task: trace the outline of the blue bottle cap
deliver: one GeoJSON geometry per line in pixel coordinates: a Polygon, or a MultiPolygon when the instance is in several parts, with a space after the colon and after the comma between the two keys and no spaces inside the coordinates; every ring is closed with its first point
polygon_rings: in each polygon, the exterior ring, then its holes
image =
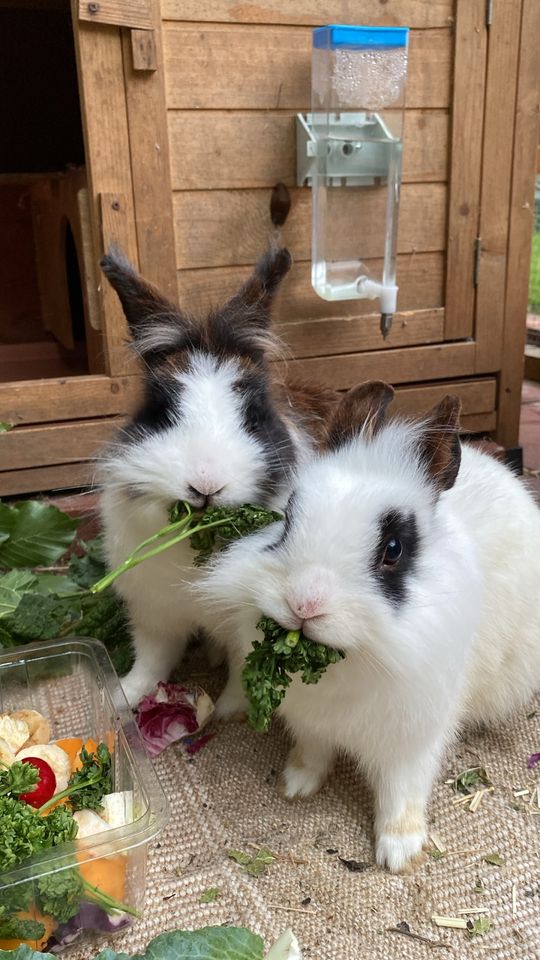
{"type": "Polygon", "coordinates": [[[313,47],[320,49],[378,49],[406,47],[408,42],[409,27],[381,27],[342,25],[330,25],[313,29],[313,47]]]}

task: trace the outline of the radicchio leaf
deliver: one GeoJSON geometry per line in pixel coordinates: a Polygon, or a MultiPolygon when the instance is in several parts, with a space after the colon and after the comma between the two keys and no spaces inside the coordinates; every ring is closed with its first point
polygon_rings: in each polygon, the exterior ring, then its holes
{"type": "Polygon", "coordinates": [[[179,684],[159,682],[154,691],[141,700],[137,708],[137,721],[142,738],[151,756],[157,756],[170,744],[197,733],[209,719],[214,709],[212,699],[199,687],[189,689],[179,684]]]}

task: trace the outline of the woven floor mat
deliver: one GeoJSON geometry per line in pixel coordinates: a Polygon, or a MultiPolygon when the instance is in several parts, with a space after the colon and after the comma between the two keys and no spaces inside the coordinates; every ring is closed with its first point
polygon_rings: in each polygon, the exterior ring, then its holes
{"type": "MultiPolygon", "coordinates": [[[[447,851],[438,859],[429,856],[412,876],[392,876],[374,865],[371,796],[350,762],[342,760],[320,794],[307,801],[287,803],[276,792],[276,780],[288,751],[288,739],[277,723],[269,735],[258,735],[241,723],[210,727],[217,733],[192,759],[179,747],[171,747],[154,762],[171,804],[170,825],[149,852],[148,883],[145,916],[130,932],[114,941],[114,949],[137,952],[154,936],[166,930],[228,923],[246,926],[262,935],[268,945],[289,925],[295,931],[307,960],[400,960],[433,956],[433,945],[388,930],[405,920],[411,932],[445,945],[435,952],[440,957],[540,960],[540,803],[529,801],[540,771],[527,771],[527,757],[540,749],[540,697],[521,715],[500,729],[463,740],[446,759],[430,805],[430,831],[438,836],[447,851]],[[453,801],[457,794],[444,781],[477,764],[485,768],[493,786],[474,813],[453,801]],[[466,908],[484,907],[493,927],[487,934],[469,940],[465,930],[438,929],[431,920],[433,914],[455,917],[466,908]],[[278,856],[264,876],[253,878],[227,856],[229,848],[253,853],[263,844],[278,856]],[[201,903],[202,894],[213,886],[221,892],[215,903],[201,903]],[[351,872],[339,857],[368,865],[363,871],[351,872]],[[497,852],[505,864],[491,865],[482,858],[497,852]],[[513,792],[529,789],[529,794],[516,798],[513,792]]],[[[93,954],[89,951],[76,953],[81,960],[93,954]]]]}

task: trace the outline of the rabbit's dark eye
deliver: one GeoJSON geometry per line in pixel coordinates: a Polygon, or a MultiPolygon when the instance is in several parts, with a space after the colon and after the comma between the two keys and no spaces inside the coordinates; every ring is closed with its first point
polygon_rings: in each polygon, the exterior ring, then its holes
{"type": "Polygon", "coordinates": [[[391,537],[386,544],[382,562],[384,566],[395,566],[401,558],[403,550],[401,541],[396,537],[391,537]]]}

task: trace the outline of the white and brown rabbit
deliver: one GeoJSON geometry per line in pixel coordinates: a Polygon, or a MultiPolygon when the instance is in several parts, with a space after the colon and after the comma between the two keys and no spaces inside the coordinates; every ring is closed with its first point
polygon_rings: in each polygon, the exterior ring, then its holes
{"type": "Polygon", "coordinates": [[[459,400],[448,396],[420,423],[384,419],[393,391],[383,383],[368,383],[352,390],[343,399],[330,426],[329,450],[300,468],[285,519],[234,545],[212,563],[203,590],[216,605],[235,604],[236,639],[233,654],[239,664],[251,648],[258,616],[263,612],[288,629],[302,629],[307,637],[343,651],[346,659],[329,666],[317,685],[306,685],[295,677],[279,709],[296,742],[283,773],[283,790],[288,798],[308,796],[318,790],[328,775],[336,751],[344,751],[356,760],[374,789],[377,863],[399,872],[419,854],[426,839],[426,808],[444,749],[464,724],[497,722],[524,704],[540,686],[540,511],[520,481],[501,463],[472,447],[460,444],[458,433],[459,400]]]}
{"type": "MultiPolygon", "coordinates": [[[[102,474],[102,515],[108,564],[115,567],[142,541],[166,524],[168,509],[176,500],[186,500],[193,506],[254,504],[276,508],[284,506],[290,494],[292,471],[325,433],[327,417],[337,398],[333,393],[292,383],[284,385],[271,370],[267,359],[281,350],[280,342],[270,329],[270,308],[279,283],[292,265],[286,249],[269,249],[243,287],[226,304],[199,321],[183,313],[140,277],[117,249],[102,258],[102,268],[121,300],[136,350],[144,363],[144,399],[139,409],[106,454],[102,474]]],[[[129,702],[134,704],[180,662],[190,633],[197,627],[216,627],[190,589],[201,573],[193,564],[194,552],[186,541],[121,576],[116,587],[127,603],[136,653],[135,664],[123,683],[129,702]]],[[[226,697],[220,706],[226,714],[226,697]]]]}

